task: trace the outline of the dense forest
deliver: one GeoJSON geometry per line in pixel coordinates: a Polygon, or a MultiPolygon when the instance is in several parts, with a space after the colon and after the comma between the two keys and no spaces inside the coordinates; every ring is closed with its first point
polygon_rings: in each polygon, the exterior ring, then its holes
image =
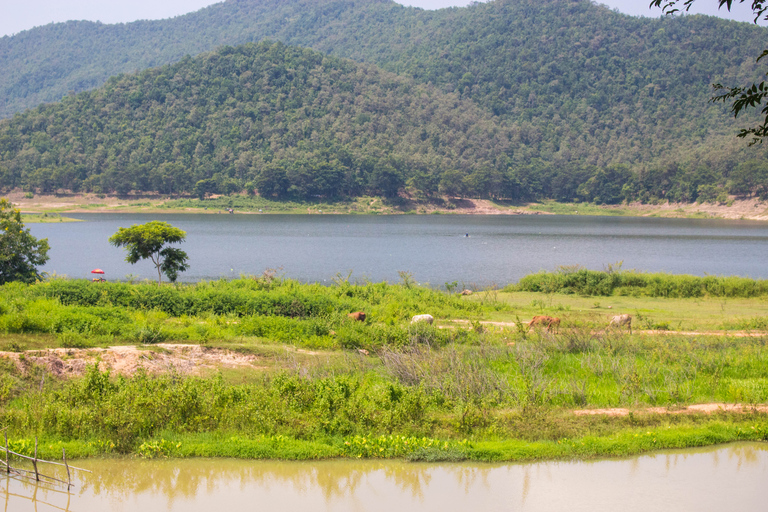
{"type": "Polygon", "coordinates": [[[0,39],[0,91],[6,99],[3,115],[103,83],[111,74],[179,60],[177,65],[113,79],[93,94],[70,94],[58,105],[41,107],[0,124],[0,186],[47,190],[62,188],[122,193],[132,189],[179,193],[227,192],[255,188],[265,195],[300,197],[369,194],[393,195],[404,186],[423,194],[471,195],[523,199],[546,197],[612,203],[627,199],[714,200],[724,192],[766,195],[765,149],[748,147],[733,136],[746,119],[733,120],[723,105],[709,103],[710,83],[743,84],[760,76],[753,58],[761,52],[766,29],[704,16],[658,19],[632,18],[582,0],[497,0],[468,7],[428,11],[404,7],[388,0],[233,0],[169,20],[114,25],[80,22],[50,25],[0,39]],[[268,55],[273,66],[293,50],[280,46],[283,57],[263,46],[226,48],[201,58],[183,57],[222,45],[261,40],[266,37],[369,64],[362,66],[316,54],[306,59],[330,63],[332,70],[302,61],[303,70],[313,69],[321,83],[289,71],[282,82],[243,78],[244,73],[263,74],[261,57],[247,64],[251,51],[268,55]]]}
{"type": "Polygon", "coordinates": [[[408,183],[429,195],[458,192],[449,188],[466,183],[489,194],[506,178],[514,131],[456,93],[446,93],[370,66],[279,43],[266,42],[222,49],[174,64],[112,79],[102,88],[30,110],[0,124],[0,181],[6,186],[50,192],[57,189],[126,193],[132,190],[154,190],[163,193],[228,193],[257,189],[263,196],[309,198],[316,196],[344,197],[368,194],[393,196],[408,183]]]}

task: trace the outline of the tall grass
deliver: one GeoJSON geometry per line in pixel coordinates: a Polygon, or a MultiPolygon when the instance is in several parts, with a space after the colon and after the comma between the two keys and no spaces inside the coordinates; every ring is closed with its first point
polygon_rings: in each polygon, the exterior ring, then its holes
{"type": "Polygon", "coordinates": [[[467,301],[456,295],[408,284],[369,283],[354,284],[340,278],[333,286],[299,283],[294,280],[263,277],[158,286],[154,284],[96,283],[82,280],[52,279],[32,285],[13,283],[0,287],[0,334],[53,334],[60,337],[64,346],[83,345],[83,337],[111,341],[115,339],[140,343],[154,343],[171,340],[204,342],[249,337],[321,348],[376,348],[384,346],[405,346],[414,337],[442,346],[465,333],[441,332],[430,326],[408,326],[407,322],[414,314],[428,312],[437,318],[476,315],[504,308],[498,301],[467,301]],[[347,313],[364,310],[368,317],[365,323],[349,321],[347,313]]]}
{"type": "Polygon", "coordinates": [[[540,272],[526,276],[519,281],[517,285],[510,285],[505,291],[525,291],[551,293],[577,294],[591,296],[625,295],[675,298],[710,297],[733,297],[748,298],[768,295],[768,280],[757,280],[734,276],[708,276],[678,275],[662,273],[645,273],[632,270],[611,269],[604,271],[589,270],[581,267],[560,267],[554,272],[540,272]]]}
{"type": "Polygon", "coordinates": [[[592,333],[586,330],[562,335],[519,335],[513,346],[483,343],[435,345],[413,340],[403,347],[385,347],[361,366],[355,357],[328,367],[295,367],[262,374],[246,383],[227,383],[221,375],[207,378],[171,374],[152,376],[140,372],[132,377],[114,377],[91,366],[83,377],[64,381],[41,379],[41,370],[22,361],[20,370],[8,362],[0,379],[0,426],[8,427],[13,436],[35,434],[63,440],[98,440],[121,452],[132,452],[144,443],[162,436],[213,433],[248,437],[278,436],[307,441],[323,439],[398,435],[447,439],[498,439],[555,440],[611,432],[637,424],[632,417],[614,424],[577,418],[569,412],[572,408],[664,406],[673,409],[689,403],[718,402],[757,404],[768,401],[768,339],[691,338],[592,333]]]}

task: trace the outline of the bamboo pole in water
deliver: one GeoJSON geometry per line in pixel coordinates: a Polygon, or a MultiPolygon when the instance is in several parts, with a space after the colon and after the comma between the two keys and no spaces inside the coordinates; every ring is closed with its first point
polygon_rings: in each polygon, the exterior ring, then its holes
{"type": "Polygon", "coordinates": [[[36,482],[40,480],[37,466],[37,464],[38,440],[36,436],[35,438],[35,447],[33,463],[33,464],[36,482]]]}
{"type": "Polygon", "coordinates": [[[68,490],[70,486],[71,488],[71,479],[69,467],[66,460],[66,453],[64,448],[62,448],[63,454],[63,461],[66,468],[68,480],[67,479],[68,490]]]}

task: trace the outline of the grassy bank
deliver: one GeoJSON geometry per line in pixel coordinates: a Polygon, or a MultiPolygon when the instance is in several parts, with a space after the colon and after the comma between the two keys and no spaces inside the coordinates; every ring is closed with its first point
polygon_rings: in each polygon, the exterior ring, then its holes
{"type": "Polygon", "coordinates": [[[156,343],[166,341],[204,343],[238,340],[244,338],[269,340],[309,348],[369,348],[407,345],[411,336],[422,337],[439,346],[470,333],[443,331],[427,324],[408,326],[407,321],[414,315],[428,311],[437,318],[462,317],[476,318],[487,312],[505,308],[502,303],[490,299],[467,301],[458,295],[416,286],[407,273],[403,273],[403,282],[399,284],[378,283],[354,284],[339,275],[334,286],[303,284],[269,274],[235,280],[159,286],[154,284],[94,283],[84,280],[53,279],[33,285],[14,283],[0,287],[0,331],[8,339],[14,335],[44,335],[56,337],[62,346],[74,348],[119,343],[156,343]],[[370,319],[362,323],[347,320],[347,313],[363,310],[370,319]]]}
{"type": "Polygon", "coordinates": [[[639,216],[706,219],[741,219],[768,220],[767,204],[756,199],[732,199],[726,204],[691,203],[687,204],[633,204],[602,205],[587,203],[565,203],[549,200],[527,203],[500,200],[446,197],[421,198],[407,195],[389,198],[367,196],[341,200],[321,199],[308,201],[272,200],[257,196],[241,194],[211,197],[202,200],[190,197],[174,198],[159,195],[129,196],[106,196],[102,194],[74,194],[29,196],[17,190],[7,196],[24,211],[44,213],[87,212],[158,213],[226,213],[230,207],[237,213],[267,214],[271,213],[292,214],[441,214],[453,213],[466,214],[541,214],[604,216],[639,216]]]}
{"type": "MultiPolygon", "coordinates": [[[[512,460],[629,455],[662,448],[698,446],[738,440],[766,440],[768,415],[760,412],[701,414],[649,414],[642,411],[653,405],[673,412],[689,404],[716,402],[756,405],[768,402],[768,336],[698,335],[639,333],[605,329],[605,309],[591,296],[487,289],[467,296],[415,286],[405,272],[401,283],[350,283],[340,275],[332,286],[302,284],[268,274],[236,280],[172,285],[109,283],[54,279],[32,285],[10,284],[0,288],[0,348],[17,354],[0,358],[0,427],[7,428],[15,448],[27,450],[35,434],[54,453],[64,445],[71,456],[134,454],[145,456],[225,456],[297,459],[339,457],[405,457],[414,460],[512,460]],[[23,351],[48,347],[83,348],[121,344],[142,344],[147,361],[164,353],[158,342],[199,344],[209,350],[225,348],[257,357],[253,366],[191,374],[106,371],[90,362],[82,375],[68,378],[60,368],[81,353],[75,350],[53,356],[23,351]],[[560,333],[529,331],[521,321],[542,313],[563,318],[560,333]],[[628,416],[576,416],[573,409],[621,407],[634,411],[628,416]],[[436,325],[409,324],[411,315],[427,312],[437,319],[436,325]],[[351,321],[346,314],[360,309],[368,314],[364,322],[351,321]]],[[[623,305],[621,311],[643,311],[655,321],[662,310],[691,326],[706,325],[717,310],[720,322],[741,322],[735,312],[758,315],[766,309],[762,297],[732,298],[726,305],[719,296],[687,299],[616,295],[597,299],[623,305]],[[733,302],[739,305],[732,314],[725,308],[733,302]]]]}
{"type": "MultiPolygon", "coordinates": [[[[742,441],[768,441],[768,420],[764,417],[712,419],[703,425],[690,424],[682,425],[668,424],[649,427],[626,428],[608,436],[586,436],[578,438],[565,438],[555,441],[531,441],[511,439],[486,441],[446,440],[402,436],[356,437],[310,441],[277,436],[245,437],[241,435],[185,434],[170,434],[144,441],[134,453],[145,458],[168,457],[221,457],[251,459],[310,460],[336,458],[404,458],[410,461],[437,462],[467,460],[489,462],[522,462],[542,460],[583,459],[632,456],[667,449],[693,448],[742,441]]],[[[101,441],[66,441],[44,437],[39,439],[38,457],[56,459],[64,448],[70,458],[79,458],[118,455],[110,443],[101,441]]],[[[14,451],[31,456],[34,451],[34,438],[18,438],[9,440],[9,446],[14,451]]]]}
{"type": "Polygon", "coordinates": [[[768,280],[758,280],[733,276],[711,276],[675,275],[663,273],[649,273],[621,270],[620,265],[615,269],[610,268],[604,271],[596,271],[577,266],[561,266],[554,272],[541,272],[526,276],[516,285],[508,287],[509,291],[522,291],[571,294],[590,296],[640,296],[674,298],[688,298],[711,297],[736,298],[768,297],[768,280]]]}
{"type": "Polygon", "coordinates": [[[49,213],[45,212],[40,214],[22,214],[22,220],[24,224],[47,223],[57,223],[80,222],[82,220],[63,216],[57,213],[49,213]]]}

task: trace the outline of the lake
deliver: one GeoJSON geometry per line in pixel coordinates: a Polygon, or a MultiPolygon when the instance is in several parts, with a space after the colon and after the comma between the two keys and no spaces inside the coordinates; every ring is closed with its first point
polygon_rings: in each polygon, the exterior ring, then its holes
{"type": "Polygon", "coordinates": [[[129,273],[141,278],[157,279],[151,262],[144,261],[132,266],[124,261],[125,251],[109,245],[108,239],[118,228],[160,219],[187,231],[187,240],[181,247],[188,253],[191,269],[180,276],[183,281],[237,277],[242,274],[260,274],[267,268],[279,269],[285,276],[307,282],[329,282],[338,274],[352,273],[352,279],[398,282],[398,271],[410,271],[416,281],[438,286],[455,281],[469,285],[505,285],[538,270],[553,270],[560,265],[579,265],[598,270],[623,260],[623,269],[694,274],[736,275],[768,279],[768,224],[748,221],[539,215],[535,216],[420,215],[376,216],[348,215],[110,214],[67,214],[87,222],[29,224],[33,236],[49,238],[51,259],[41,270],[81,278],[91,278],[90,270],[98,267],[106,271],[106,279],[123,279],[129,273]]]}
{"type": "Polygon", "coordinates": [[[745,443],[698,449],[667,451],[628,459],[507,464],[456,463],[446,464],[411,463],[395,460],[346,460],[294,462],[217,459],[99,459],[71,462],[94,473],[78,473],[72,492],[0,475],[0,503],[4,501],[4,509],[17,512],[59,510],[75,512],[133,511],[150,512],[269,511],[462,512],[471,511],[560,512],[646,512],[650,511],[685,512],[727,511],[754,512],[766,510],[765,486],[768,481],[768,443],[745,443]]]}

